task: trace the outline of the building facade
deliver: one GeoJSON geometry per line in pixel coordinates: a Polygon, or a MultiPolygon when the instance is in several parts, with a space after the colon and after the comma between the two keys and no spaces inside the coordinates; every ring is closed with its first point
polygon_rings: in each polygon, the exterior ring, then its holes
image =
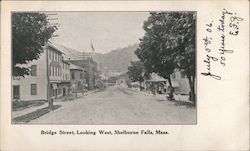
{"type": "Polygon", "coordinates": [[[31,69],[30,75],[26,75],[23,77],[13,77],[12,82],[13,100],[47,100],[47,82],[46,78],[47,74],[46,59],[46,55],[47,51],[45,51],[43,52],[38,60],[35,60],[30,63],[26,65],[19,65],[17,66],[23,67],[27,67],[31,69]]]}
{"type": "Polygon", "coordinates": [[[97,69],[97,63],[91,58],[87,58],[83,60],[70,60],[66,61],[68,62],[79,67],[83,68],[86,72],[85,71],[86,75],[86,81],[87,89],[89,90],[93,90],[96,86],[97,83],[96,83],[99,79],[97,78],[100,78],[99,73],[97,69]]]}
{"type": "Polygon", "coordinates": [[[87,71],[83,68],[80,67],[73,64],[70,64],[70,73],[71,87],[72,93],[81,93],[79,92],[83,93],[87,87],[87,81],[86,83],[87,75],[87,71]]]}
{"type": "Polygon", "coordinates": [[[22,101],[31,100],[47,100],[48,90],[48,84],[50,85],[51,91],[51,98],[59,98],[65,96],[70,93],[70,74],[69,63],[63,61],[63,54],[58,48],[54,47],[52,43],[48,43],[44,49],[44,52],[41,54],[39,59],[33,61],[26,65],[19,65],[21,66],[30,68],[30,75],[26,75],[23,77],[13,77],[12,83],[13,87],[13,100],[24,100],[22,101]]]}

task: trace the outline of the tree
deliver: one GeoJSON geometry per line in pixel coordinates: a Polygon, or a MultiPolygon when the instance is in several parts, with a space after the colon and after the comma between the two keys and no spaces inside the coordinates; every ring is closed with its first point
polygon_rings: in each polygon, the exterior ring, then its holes
{"type": "Polygon", "coordinates": [[[139,58],[144,64],[149,71],[154,72],[167,79],[169,83],[171,90],[169,95],[171,100],[173,90],[170,75],[178,68],[184,71],[188,78],[191,91],[191,98],[194,102],[195,98],[194,84],[195,82],[195,14],[192,12],[152,12],[149,17],[147,21],[145,21],[143,27],[145,31],[144,38],[140,39],[140,43],[139,47],[136,51],[136,53],[139,58]]]}
{"type": "Polygon", "coordinates": [[[20,76],[29,75],[30,71],[31,70],[27,67],[22,67],[18,65],[22,64],[28,64],[30,61],[38,59],[43,51],[44,46],[53,35],[53,34],[57,29],[57,27],[49,24],[48,19],[46,15],[42,13],[13,13],[12,16],[12,41],[13,61],[12,65],[13,69],[13,75],[16,76],[20,76]]]}
{"type": "Polygon", "coordinates": [[[140,91],[142,88],[141,84],[144,80],[144,75],[148,75],[144,73],[146,72],[145,71],[144,68],[143,63],[139,61],[134,61],[136,62],[131,62],[131,64],[128,68],[128,75],[132,82],[139,82],[140,84],[140,91]]]}
{"type": "Polygon", "coordinates": [[[192,13],[180,13],[176,18],[176,22],[174,26],[172,28],[172,34],[175,33],[176,38],[175,40],[177,44],[175,48],[175,62],[178,68],[182,70],[184,70],[184,72],[187,76],[188,79],[191,92],[191,101],[193,101],[195,105],[196,104],[195,95],[195,87],[194,89],[195,81],[195,71],[196,67],[195,56],[195,51],[196,47],[195,42],[195,36],[196,14],[192,13]]]}
{"type": "Polygon", "coordinates": [[[150,72],[154,72],[163,77],[167,79],[170,87],[170,89],[169,97],[172,101],[173,97],[173,89],[170,75],[173,73],[176,66],[174,60],[173,55],[173,51],[170,46],[167,42],[170,37],[169,37],[168,33],[170,32],[170,28],[174,19],[173,17],[168,17],[168,13],[163,12],[159,13],[153,12],[155,13],[150,13],[150,16],[146,22],[145,20],[143,27],[145,31],[146,32],[144,36],[140,41],[139,47],[135,52],[138,57],[143,63],[146,69],[150,72]]]}

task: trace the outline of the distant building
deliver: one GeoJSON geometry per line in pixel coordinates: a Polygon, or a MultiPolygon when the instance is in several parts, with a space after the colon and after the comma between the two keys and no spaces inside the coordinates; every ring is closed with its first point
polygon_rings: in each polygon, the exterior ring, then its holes
{"type": "Polygon", "coordinates": [[[88,89],[89,90],[90,90],[94,89],[97,83],[96,83],[100,77],[99,72],[97,69],[97,64],[93,59],[89,58],[82,60],[70,60],[66,61],[68,62],[84,69],[85,69],[86,73],[86,81],[88,89]]]}
{"type": "Polygon", "coordinates": [[[39,59],[33,61],[26,65],[20,65],[18,66],[30,67],[31,71],[30,75],[26,75],[23,77],[13,77],[12,83],[13,87],[13,100],[47,100],[47,95],[48,91],[47,86],[50,81],[51,89],[51,98],[57,98],[62,97],[68,95],[70,91],[70,74],[69,63],[63,61],[63,54],[60,50],[53,46],[53,44],[49,42],[44,49],[44,51],[41,55],[39,59]],[[49,81],[47,80],[47,76],[49,77],[49,81]],[[48,58],[46,60],[46,54],[48,58]]]}
{"type": "MultiPolygon", "coordinates": [[[[174,73],[171,74],[171,82],[172,86],[174,89],[174,93],[179,94],[189,94],[190,90],[189,82],[188,81],[187,77],[184,73],[183,71],[179,70],[175,70],[174,73]]],[[[170,91],[170,85],[167,79],[164,78],[154,73],[151,74],[151,78],[150,80],[146,80],[146,86],[148,90],[151,89],[156,89],[154,90],[158,93],[166,93],[170,91]]]]}
{"type": "Polygon", "coordinates": [[[70,75],[71,87],[71,91],[74,93],[84,92],[83,91],[86,87],[87,89],[87,81],[86,83],[87,75],[87,71],[83,68],[80,67],[73,64],[70,64],[70,75]]]}

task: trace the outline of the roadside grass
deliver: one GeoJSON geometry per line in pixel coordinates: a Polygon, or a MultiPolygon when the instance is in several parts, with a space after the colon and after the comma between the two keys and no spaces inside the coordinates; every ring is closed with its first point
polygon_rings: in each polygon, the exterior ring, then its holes
{"type": "Polygon", "coordinates": [[[49,112],[57,109],[62,106],[60,105],[54,105],[52,109],[48,108],[50,107],[44,107],[46,108],[39,109],[33,112],[17,117],[13,119],[12,118],[12,122],[13,124],[24,123],[28,123],[30,121],[40,117],[44,115],[45,114],[49,113],[49,112]]]}
{"type": "Polygon", "coordinates": [[[40,106],[46,103],[46,101],[42,100],[33,100],[31,101],[13,101],[12,104],[12,111],[19,111],[32,107],[36,106],[40,106]]]}

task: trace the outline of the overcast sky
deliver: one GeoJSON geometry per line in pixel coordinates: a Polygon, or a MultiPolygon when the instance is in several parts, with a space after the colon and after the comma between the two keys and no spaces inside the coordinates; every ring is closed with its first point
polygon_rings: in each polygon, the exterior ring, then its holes
{"type": "Polygon", "coordinates": [[[148,12],[58,12],[57,15],[58,19],[57,22],[61,25],[56,33],[60,37],[53,38],[52,42],[53,41],[59,44],[62,44],[68,47],[75,49],[79,51],[90,51],[91,49],[90,45],[91,40],[97,53],[106,53],[110,51],[115,49],[124,47],[138,43],[140,38],[144,35],[144,30],[142,29],[143,23],[148,18],[149,14],[148,12]]]}

